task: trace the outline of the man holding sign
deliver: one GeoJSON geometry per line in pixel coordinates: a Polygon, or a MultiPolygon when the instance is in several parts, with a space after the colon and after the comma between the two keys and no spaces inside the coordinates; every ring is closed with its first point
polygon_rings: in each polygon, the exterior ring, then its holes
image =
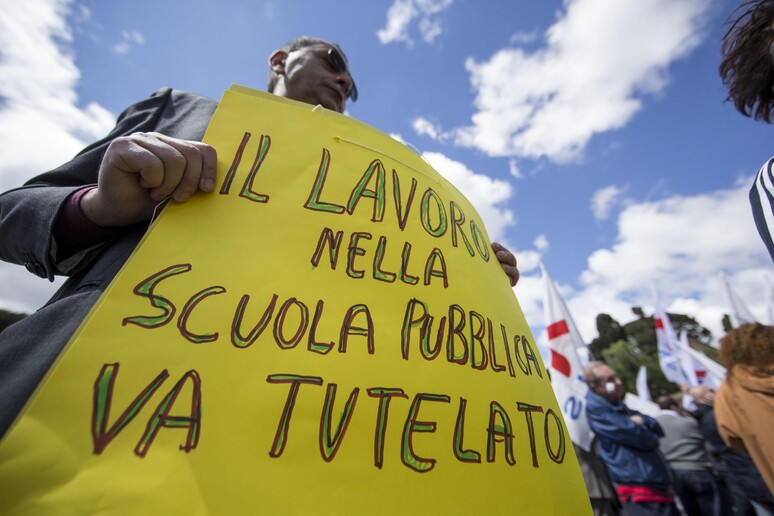
{"type": "MultiPolygon", "coordinates": [[[[111,134],[87,147],[71,161],[28,182],[25,186],[0,195],[0,259],[24,265],[31,273],[52,280],[55,274],[70,276],[68,280],[43,309],[5,330],[0,337],[0,437],[4,434],[57,356],[142,238],[161,203],[170,198],[182,204],[198,193],[211,193],[215,189],[217,156],[214,148],[200,141],[218,104],[199,95],[166,88],[124,110],[111,134]]],[[[337,44],[304,36],[275,51],[269,58],[270,73],[268,91],[277,95],[343,113],[348,99],[357,100],[357,89],[343,53],[337,44]]],[[[491,246],[513,286],[519,278],[514,255],[495,242],[491,246]]]]}
{"type": "Polygon", "coordinates": [[[502,269],[516,273],[513,255],[492,245],[480,216],[465,196],[416,153],[393,137],[339,113],[356,91],[343,55],[334,44],[305,38],[271,55],[270,94],[232,84],[218,103],[182,92],[164,90],[124,112],[114,133],[59,170],[3,197],[3,253],[43,273],[65,272],[74,276],[51,304],[0,337],[0,400],[15,414],[34,388],[35,392],[0,440],[0,513],[28,514],[305,513],[420,514],[582,513],[591,510],[565,424],[529,327],[502,269]],[[159,201],[170,196],[174,202],[146,229],[159,201]],[[35,241],[12,223],[28,219],[35,241]],[[38,197],[35,212],[24,196],[38,197]]]}

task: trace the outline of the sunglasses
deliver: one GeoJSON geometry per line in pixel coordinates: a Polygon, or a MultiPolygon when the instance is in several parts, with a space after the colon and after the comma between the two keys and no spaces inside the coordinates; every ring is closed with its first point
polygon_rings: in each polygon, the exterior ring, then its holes
{"type": "Polygon", "coordinates": [[[346,73],[350,78],[352,86],[348,95],[354,103],[358,98],[358,91],[353,78],[343,57],[339,51],[336,48],[332,47],[328,49],[327,53],[329,61],[336,73],[346,73]]]}

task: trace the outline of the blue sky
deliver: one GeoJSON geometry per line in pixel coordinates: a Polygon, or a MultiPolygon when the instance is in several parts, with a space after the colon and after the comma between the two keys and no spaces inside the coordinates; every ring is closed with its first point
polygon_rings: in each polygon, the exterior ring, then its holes
{"type": "MultiPolygon", "coordinates": [[[[414,145],[473,201],[486,223],[490,236],[516,251],[523,277],[515,291],[537,338],[543,332],[541,258],[560,288],[585,340],[595,337],[595,316],[602,311],[625,323],[632,319],[632,304],[653,312],[651,285],[655,285],[666,310],[691,314],[720,337],[720,319],[728,310],[719,277],[721,271],[758,320],[767,321],[767,284],[774,284],[774,268],[754,228],[746,196],[754,173],[774,152],[774,128],[739,115],[728,102],[717,72],[724,21],[738,2],[702,0],[642,0],[492,1],[474,0],[294,1],[83,1],[27,0],[0,3],[0,189],[6,190],[69,159],[82,146],[106,133],[122,109],[163,86],[192,90],[216,99],[233,83],[265,89],[268,54],[287,41],[303,33],[339,42],[347,54],[362,97],[348,108],[348,114],[414,145]]],[[[0,307],[29,312],[43,304],[56,287],[16,266],[0,263],[0,307]]]]}

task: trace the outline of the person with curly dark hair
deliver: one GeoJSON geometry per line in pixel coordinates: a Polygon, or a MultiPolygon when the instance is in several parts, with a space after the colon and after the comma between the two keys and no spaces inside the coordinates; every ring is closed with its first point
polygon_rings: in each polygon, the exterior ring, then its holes
{"type": "MultiPolygon", "coordinates": [[[[719,69],[721,77],[728,90],[728,100],[732,101],[738,111],[748,117],[770,123],[774,117],[774,0],[753,0],[744,3],[737,8],[727,22],[729,28],[723,39],[721,50],[723,56],[719,69]]],[[[750,200],[754,219],[759,232],[773,260],[774,254],[774,157],[761,168],[750,191],[750,200]]]]}
{"type": "Polygon", "coordinates": [[[727,368],[727,378],[720,386],[715,396],[715,414],[719,433],[728,446],[736,450],[749,453],[770,491],[774,493],[774,326],[767,326],[757,323],[748,323],[727,333],[720,341],[720,359],[727,368]]]}

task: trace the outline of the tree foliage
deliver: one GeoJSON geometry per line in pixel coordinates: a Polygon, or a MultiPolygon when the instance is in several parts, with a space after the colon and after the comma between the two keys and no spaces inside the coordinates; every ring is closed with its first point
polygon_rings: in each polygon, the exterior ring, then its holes
{"type": "MultiPolygon", "coordinates": [[[[662,372],[658,360],[658,350],[654,316],[646,316],[640,307],[633,307],[632,311],[639,318],[622,326],[608,314],[599,314],[596,319],[599,336],[588,345],[591,360],[602,360],[615,370],[629,392],[636,392],[636,378],[641,364],[646,366],[649,388],[653,397],[670,394],[678,390],[679,386],[667,381],[662,372]]],[[[682,314],[668,314],[668,316],[677,335],[683,332],[687,333],[689,344],[693,348],[703,352],[713,360],[717,360],[717,350],[709,346],[712,339],[712,332],[702,326],[692,317],[682,314]]]]}
{"type": "Polygon", "coordinates": [[[602,313],[597,315],[596,322],[597,330],[599,336],[592,341],[589,345],[589,349],[591,357],[596,360],[604,360],[603,352],[609,345],[620,340],[626,340],[626,333],[619,323],[608,314],[602,313]]]}
{"type": "Polygon", "coordinates": [[[668,381],[664,376],[659,366],[657,355],[646,353],[639,349],[635,342],[627,340],[621,340],[610,345],[603,353],[604,362],[616,371],[627,392],[637,393],[636,386],[636,379],[641,365],[646,366],[647,382],[651,395],[654,399],[660,396],[669,394],[679,390],[679,386],[668,381]]]}
{"type": "Polygon", "coordinates": [[[18,313],[12,312],[6,310],[0,309],[0,333],[8,326],[19,320],[23,319],[27,314],[18,313]]]}
{"type": "Polygon", "coordinates": [[[729,333],[732,329],[733,331],[733,324],[729,315],[730,314],[724,314],[722,319],[721,321],[724,332],[729,333]]]}

